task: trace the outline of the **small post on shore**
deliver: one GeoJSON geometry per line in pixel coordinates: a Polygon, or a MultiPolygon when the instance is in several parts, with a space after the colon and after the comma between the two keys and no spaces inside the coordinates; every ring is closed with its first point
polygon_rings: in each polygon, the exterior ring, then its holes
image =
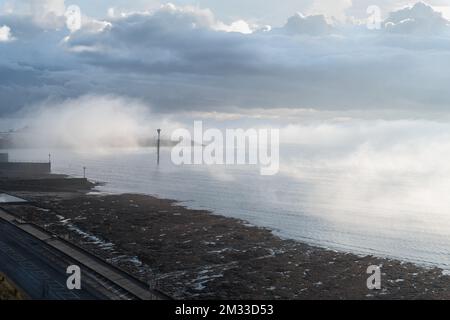
{"type": "Polygon", "coordinates": [[[83,170],[83,178],[86,179],[86,168],[84,165],[83,170]]]}
{"type": "Polygon", "coordinates": [[[48,162],[50,165],[51,161],[51,155],[49,152],[48,157],[49,161],[48,162]]]}
{"type": "Polygon", "coordinates": [[[157,141],[157,163],[159,166],[160,160],[160,137],[161,129],[157,129],[158,136],[157,141]]]}

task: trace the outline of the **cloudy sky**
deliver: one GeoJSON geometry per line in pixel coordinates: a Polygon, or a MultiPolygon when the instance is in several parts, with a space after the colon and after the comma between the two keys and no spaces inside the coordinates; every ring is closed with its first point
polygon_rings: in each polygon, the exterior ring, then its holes
{"type": "Polygon", "coordinates": [[[288,0],[281,1],[233,0],[174,0],[170,3],[153,0],[71,0],[0,0],[0,112],[3,117],[18,114],[29,106],[41,103],[55,103],[86,96],[111,96],[134,99],[158,112],[167,113],[184,111],[230,113],[257,110],[272,110],[371,111],[424,113],[447,112],[450,101],[450,23],[450,0],[429,0],[426,4],[400,0],[288,0]],[[66,11],[76,4],[82,13],[81,28],[69,23],[72,16],[66,11]],[[378,9],[368,14],[366,9],[375,5],[378,9]],[[381,20],[378,28],[372,28],[378,20],[378,15],[381,20]]]}

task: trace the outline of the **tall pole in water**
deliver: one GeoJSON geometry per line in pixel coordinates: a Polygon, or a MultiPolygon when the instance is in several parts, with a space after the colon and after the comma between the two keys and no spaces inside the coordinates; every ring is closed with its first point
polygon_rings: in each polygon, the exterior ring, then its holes
{"type": "Polygon", "coordinates": [[[83,170],[83,178],[86,179],[86,168],[84,165],[83,170]]]}
{"type": "Polygon", "coordinates": [[[160,137],[161,129],[157,129],[158,136],[157,143],[157,163],[159,166],[160,160],[160,137]]]}

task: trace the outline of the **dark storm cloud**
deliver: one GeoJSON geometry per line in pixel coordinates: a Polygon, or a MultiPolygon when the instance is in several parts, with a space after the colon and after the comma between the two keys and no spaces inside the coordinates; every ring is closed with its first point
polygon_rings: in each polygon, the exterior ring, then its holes
{"type": "Polygon", "coordinates": [[[45,100],[56,100],[88,94],[112,94],[137,98],[152,106],[155,111],[193,110],[226,111],[230,108],[261,108],[294,107],[326,109],[368,109],[385,108],[446,109],[450,98],[446,85],[450,80],[450,75],[443,71],[450,67],[449,50],[446,39],[450,39],[440,23],[436,35],[424,37],[421,33],[431,27],[422,21],[432,21],[431,26],[437,25],[436,14],[423,6],[390,16],[387,29],[368,31],[362,25],[343,28],[333,27],[321,16],[292,16],[284,27],[269,31],[259,30],[251,34],[229,32],[230,26],[218,21],[209,10],[166,6],[152,13],[137,13],[113,18],[107,23],[96,22],[101,28],[86,27],[72,34],[63,28],[47,29],[23,18],[14,16],[0,17],[0,25],[10,26],[14,41],[0,43],[0,98],[1,110],[8,113],[30,103],[45,100]],[[399,24],[405,23],[405,19],[417,23],[406,32],[390,32],[399,24]]]}

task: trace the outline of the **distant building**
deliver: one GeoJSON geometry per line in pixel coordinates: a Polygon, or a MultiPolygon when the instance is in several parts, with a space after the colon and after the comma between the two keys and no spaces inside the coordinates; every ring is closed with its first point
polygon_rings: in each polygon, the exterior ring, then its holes
{"type": "Polygon", "coordinates": [[[20,176],[45,175],[51,173],[51,162],[46,163],[18,162],[9,162],[9,157],[8,153],[0,153],[0,177],[11,176],[20,176]]]}

